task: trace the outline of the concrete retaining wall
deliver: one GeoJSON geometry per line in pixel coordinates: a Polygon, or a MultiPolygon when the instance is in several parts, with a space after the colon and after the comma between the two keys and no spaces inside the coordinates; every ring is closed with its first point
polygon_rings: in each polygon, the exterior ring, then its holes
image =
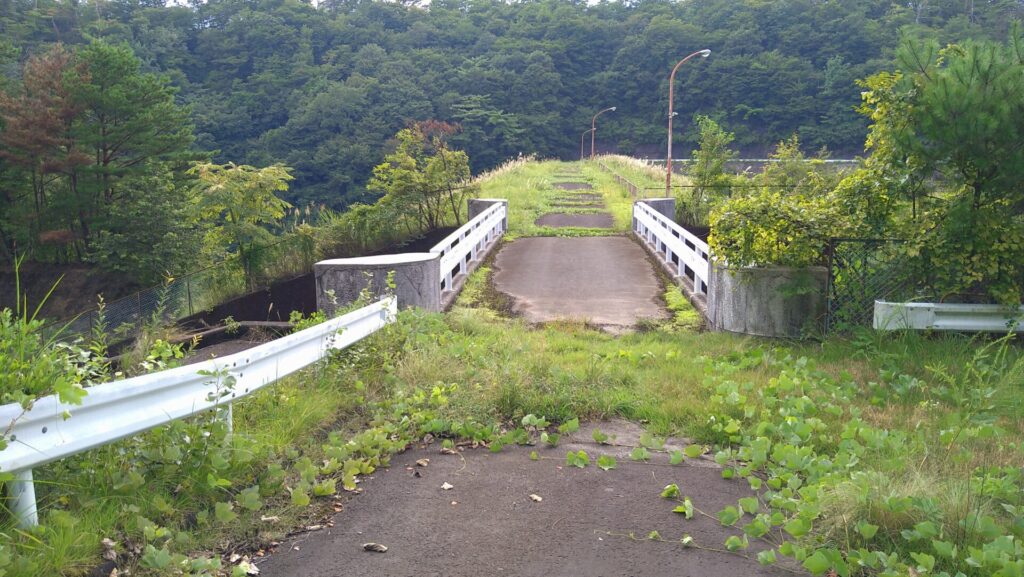
{"type": "Polygon", "coordinates": [[[825,267],[796,268],[784,267],[756,267],[732,269],[712,265],[708,299],[708,319],[713,329],[758,336],[799,338],[820,331],[820,324],[825,312],[825,290],[828,272],[825,267]]]}

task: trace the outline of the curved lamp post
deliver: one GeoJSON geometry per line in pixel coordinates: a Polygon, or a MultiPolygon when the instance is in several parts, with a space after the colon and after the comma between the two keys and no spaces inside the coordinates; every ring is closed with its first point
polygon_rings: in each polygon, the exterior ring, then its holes
{"type": "Polygon", "coordinates": [[[580,157],[580,161],[584,161],[584,139],[585,135],[593,131],[593,129],[588,129],[581,134],[580,157]]]}
{"type": "Polygon", "coordinates": [[[675,75],[680,66],[692,58],[699,55],[704,58],[708,57],[712,52],[708,49],[704,49],[693,53],[687,56],[678,62],[672,70],[670,77],[668,101],[668,136],[666,166],[666,196],[671,198],[672,194],[671,187],[672,165],[672,148],[673,138],[672,125],[674,113],[673,110],[673,88],[675,75]]]}
{"type": "Polygon", "coordinates": [[[591,140],[591,145],[590,158],[593,159],[595,150],[596,124],[596,118],[605,112],[613,111],[611,112],[617,111],[615,106],[600,111],[592,117],[591,140]]]}

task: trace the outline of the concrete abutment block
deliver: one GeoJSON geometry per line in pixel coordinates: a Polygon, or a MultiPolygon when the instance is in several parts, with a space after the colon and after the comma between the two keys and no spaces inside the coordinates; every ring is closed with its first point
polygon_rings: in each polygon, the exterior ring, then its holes
{"type": "Polygon", "coordinates": [[[388,293],[387,276],[394,270],[395,293],[400,308],[417,307],[436,312],[441,310],[440,263],[440,254],[430,253],[406,253],[400,254],[327,260],[314,264],[318,310],[332,316],[337,308],[355,301],[363,290],[368,288],[376,298],[388,293]]]}
{"type": "Polygon", "coordinates": [[[825,313],[825,290],[828,274],[826,267],[791,268],[778,266],[730,268],[712,265],[708,299],[708,315],[711,326],[716,330],[760,336],[799,338],[821,331],[819,324],[825,313]]]}

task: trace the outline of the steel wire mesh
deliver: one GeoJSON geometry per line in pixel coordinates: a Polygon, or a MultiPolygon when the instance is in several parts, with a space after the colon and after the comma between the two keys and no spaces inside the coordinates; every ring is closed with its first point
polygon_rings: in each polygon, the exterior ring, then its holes
{"type": "Polygon", "coordinates": [[[896,239],[831,239],[828,244],[828,276],[825,333],[845,332],[856,327],[870,327],[873,323],[875,300],[902,301],[920,300],[919,288],[920,284],[914,276],[906,255],[901,249],[904,241],[896,239]]]}

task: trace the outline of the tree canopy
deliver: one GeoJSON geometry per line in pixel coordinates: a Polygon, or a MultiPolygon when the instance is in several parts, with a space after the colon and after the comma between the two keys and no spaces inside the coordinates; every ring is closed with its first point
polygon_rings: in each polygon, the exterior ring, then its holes
{"type": "MultiPolygon", "coordinates": [[[[775,0],[606,1],[594,4],[563,0],[516,2],[437,0],[428,4],[340,0],[194,0],[184,3],[161,0],[1,0],[0,11],[0,86],[20,84],[19,64],[60,42],[99,59],[100,45],[131,47],[145,76],[127,75],[126,82],[154,82],[164,77],[177,91],[174,102],[191,116],[174,122],[194,125],[195,149],[213,153],[213,161],[265,166],[278,163],[292,167],[295,179],[285,197],[295,206],[315,203],[337,208],[374,198],[365,187],[389,147],[388,138],[413,122],[434,119],[462,125],[449,142],[467,152],[476,173],[519,153],[574,158],[578,136],[596,110],[618,105],[615,118],[602,119],[599,148],[656,157],[664,150],[668,71],[679,58],[696,49],[711,48],[712,57],[681,67],[676,82],[680,151],[696,145],[698,136],[688,119],[705,114],[736,136],[732,146],[745,154],[762,154],[797,131],[805,147],[849,155],[861,153],[868,122],[855,112],[861,90],[854,82],[891,66],[901,29],[947,42],[973,38],[1004,38],[1010,24],[1021,16],[1024,5],[1013,0],[900,2],[889,0],[775,0]]],[[[110,164],[89,172],[102,182],[110,164]]],[[[121,155],[114,167],[133,162],[130,156],[121,155]]],[[[96,76],[94,89],[114,79],[96,76]]],[[[160,138],[173,139],[183,135],[159,131],[160,138]]],[[[127,99],[145,86],[139,85],[121,96],[127,99]]]]}

